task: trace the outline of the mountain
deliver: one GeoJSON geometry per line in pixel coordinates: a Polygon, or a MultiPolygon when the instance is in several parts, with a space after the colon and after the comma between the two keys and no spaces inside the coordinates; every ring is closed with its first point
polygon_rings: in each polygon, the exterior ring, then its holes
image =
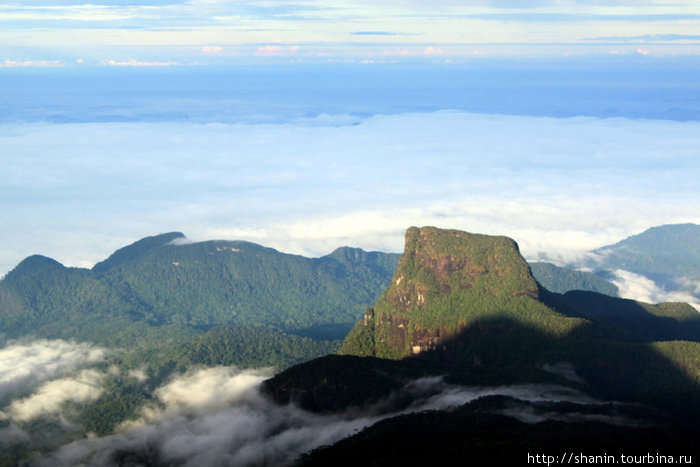
{"type": "MultiPolygon", "coordinates": [[[[356,324],[344,342],[341,353],[389,358],[401,358],[429,350],[441,350],[462,331],[484,318],[509,319],[521,326],[531,326],[558,336],[582,324],[579,320],[556,313],[538,300],[540,289],[527,263],[520,254],[516,242],[506,237],[497,237],[429,227],[419,228],[411,227],[406,234],[405,250],[389,287],[365,314],[364,320],[356,324]]],[[[480,355],[474,354],[473,359],[481,359],[480,355]]]]}
{"type": "MultiPolygon", "coordinates": [[[[584,260],[568,264],[566,268],[543,262],[530,263],[532,274],[541,285],[550,291],[560,293],[576,290],[590,291],[618,297],[619,287],[611,282],[624,283],[631,279],[624,273],[621,277],[619,271],[627,271],[651,280],[659,290],[654,296],[685,297],[696,304],[700,301],[700,225],[688,223],[656,226],[636,235],[624,239],[617,243],[599,248],[590,252],[584,260]],[[594,272],[583,272],[581,268],[594,272]]],[[[644,284],[640,288],[648,289],[650,285],[644,284]]]]}
{"type": "Polygon", "coordinates": [[[9,357],[0,357],[0,372],[6,375],[0,383],[0,466],[21,465],[30,458],[93,434],[106,437],[150,410],[158,410],[164,402],[158,390],[205,367],[230,372],[253,368],[282,368],[337,351],[349,329],[388,284],[400,256],[344,247],[318,259],[286,254],[248,242],[230,241],[188,242],[182,233],[174,232],[145,238],[118,250],[91,269],[65,267],[53,259],[37,255],[26,258],[0,281],[0,350],[9,357]],[[37,410],[24,418],[15,411],[28,406],[23,400],[52,400],[54,405],[37,405],[37,410]],[[18,357],[26,372],[13,372],[18,357]],[[87,348],[96,358],[76,357],[87,348]],[[67,349],[65,355],[56,353],[56,349],[67,349]]]}
{"type": "Polygon", "coordinates": [[[626,294],[634,295],[634,291],[641,290],[648,297],[675,297],[693,303],[699,311],[700,297],[700,225],[688,223],[653,227],[639,234],[627,238],[617,243],[594,250],[583,262],[572,267],[585,267],[593,270],[599,275],[612,280],[631,290],[626,294]]]}
{"type": "Polygon", "coordinates": [[[0,282],[0,329],[9,337],[24,336],[73,338],[114,346],[129,346],[146,337],[159,340],[194,335],[218,325],[261,326],[286,332],[296,332],[312,337],[341,339],[364,308],[373,302],[387,284],[396,266],[398,255],[364,251],[353,248],[341,248],[322,258],[311,258],[281,253],[273,249],[242,241],[213,241],[187,244],[182,233],[174,232],[145,238],[120,249],[92,269],[68,268],[49,258],[34,256],[25,259],[0,282]]]}
{"type": "Polygon", "coordinates": [[[406,233],[405,251],[400,257],[343,247],[322,258],[308,259],[242,241],[187,243],[180,233],[151,237],[119,250],[94,269],[68,268],[45,256],[28,257],[0,282],[1,326],[11,336],[73,337],[100,342],[103,349],[90,344],[42,339],[12,341],[2,350],[11,370],[18,354],[29,372],[0,387],[7,392],[0,405],[0,465],[128,465],[286,465],[303,452],[296,465],[453,463],[456,456],[473,463],[527,461],[531,456],[576,454],[575,463],[594,462],[579,456],[606,454],[620,462],[620,455],[693,455],[697,450],[700,422],[700,315],[686,303],[649,304],[581,290],[556,293],[541,286],[512,239],[429,227],[411,227],[406,233]],[[330,354],[341,346],[338,340],[318,339],[338,334],[348,316],[357,321],[343,342],[341,355],[330,354]],[[282,369],[276,374],[234,368],[268,365],[282,369]],[[65,356],[70,366],[50,369],[65,356]]]}
{"type": "Polygon", "coordinates": [[[185,241],[186,237],[182,232],[171,232],[154,236],[144,238],[117,250],[105,260],[97,263],[93,266],[92,270],[96,272],[104,272],[130,260],[137,260],[141,258],[151,251],[175,242],[178,240],[185,241]]]}
{"type": "Polygon", "coordinates": [[[627,238],[615,244],[603,247],[592,252],[599,257],[595,265],[600,268],[612,270],[621,269],[650,277],[686,277],[700,279],[700,225],[689,223],[685,224],[665,225],[650,228],[639,234],[627,238]]]}
{"type": "Polygon", "coordinates": [[[411,227],[406,234],[405,249],[390,285],[345,338],[339,356],[321,358],[287,369],[266,382],[265,391],[279,403],[294,402],[310,411],[331,412],[373,406],[413,379],[441,377],[450,384],[482,387],[521,384],[555,384],[573,387],[596,399],[649,407],[641,417],[653,417],[656,409],[684,423],[696,423],[700,418],[700,316],[691,306],[681,303],[648,304],[589,292],[552,293],[538,285],[513,239],[427,227],[411,227]],[[372,391],[357,381],[371,381],[372,391]]]}

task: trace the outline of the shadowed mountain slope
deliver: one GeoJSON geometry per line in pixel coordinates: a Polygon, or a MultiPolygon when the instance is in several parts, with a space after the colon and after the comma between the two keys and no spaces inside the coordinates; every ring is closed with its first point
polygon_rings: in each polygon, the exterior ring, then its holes
{"type": "MultiPolygon", "coordinates": [[[[575,387],[604,400],[616,400],[647,405],[691,423],[700,419],[700,316],[687,304],[669,303],[653,305],[587,292],[572,292],[562,295],[546,291],[538,285],[513,241],[504,237],[492,237],[451,230],[412,227],[406,233],[406,248],[390,285],[346,338],[341,350],[342,354],[390,359],[396,363],[381,365],[371,358],[364,367],[355,360],[335,360],[334,370],[324,370],[324,359],[307,362],[302,373],[299,367],[292,367],[266,383],[266,390],[279,402],[293,401],[315,410],[338,410],[338,406],[326,407],[313,394],[323,394],[325,386],[335,388],[330,392],[356,391],[354,380],[361,381],[370,378],[360,373],[368,370],[380,375],[383,396],[388,396],[396,385],[407,384],[411,377],[442,375],[453,384],[478,386],[523,383],[555,383],[575,387]]],[[[353,396],[343,407],[370,405],[376,396],[367,395],[367,400],[353,396]]]]}

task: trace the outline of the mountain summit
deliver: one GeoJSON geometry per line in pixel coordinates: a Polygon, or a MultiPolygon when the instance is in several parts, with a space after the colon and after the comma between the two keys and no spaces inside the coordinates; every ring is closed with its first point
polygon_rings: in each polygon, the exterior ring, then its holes
{"type": "Polygon", "coordinates": [[[445,349],[448,341],[453,341],[458,334],[476,320],[506,318],[511,322],[531,325],[545,332],[558,334],[576,325],[576,320],[557,313],[539,301],[540,289],[515,241],[506,237],[475,234],[454,230],[444,230],[431,227],[411,227],[406,231],[405,250],[390,286],[378,300],[374,307],[367,310],[363,320],[357,323],[345,341],[340,353],[387,358],[400,358],[430,350],[445,349]]]}
{"type": "Polygon", "coordinates": [[[288,369],[266,383],[266,390],[278,403],[294,402],[312,411],[338,411],[350,406],[369,407],[411,378],[445,376],[447,382],[475,386],[554,383],[572,385],[597,398],[649,405],[684,420],[698,420],[700,403],[699,380],[700,316],[690,305],[682,303],[660,303],[655,305],[578,290],[561,294],[548,291],[536,281],[513,239],[426,227],[410,227],[406,233],[405,249],[390,285],[345,338],[339,356],[325,357],[288,369]]]}
{"type": "Polygon", "coordinates": [[[104,272],[121,264],[127,261],[141,258],[149,252],[165,245],[170,244],[176,240],[186,238],[184,234],[179,232],[171,232],[144,238],[117,250],[105,260],[98,263],[93,266],[93,271],[98,272],[104,272]]]}

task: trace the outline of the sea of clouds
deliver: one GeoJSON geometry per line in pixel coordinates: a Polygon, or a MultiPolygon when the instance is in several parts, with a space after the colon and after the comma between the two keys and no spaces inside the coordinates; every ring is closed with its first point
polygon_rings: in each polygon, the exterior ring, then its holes
{"type": "Polygon", "coordinates": [[[116,249],[145,236],[178,229],[194,240],[245,239],[291,253],[319,256],[343,245],[400,253],[406,227],[427,225],[514,237],[528,259],[546,258],[565,263],[590,250],[664,223],[700,222],[700,193],[697,189],[700,140],[700,122],[586,117],[561,118],[470,114],[456,111],[365,116],[321,116],[276,123],[193,123],[179,122],[105,123],[21,123],[0,125],[0,151],[3,155],[3,175],[0,186],[5,224],[0,231],[0,243],[13,247],[0,249],[0,270],[5,273],[26,256],[37,253],[52,257],[67,265],[89,267],[116,249]]]}
{"type": "Polygon", "coordinates": [[[0,125],[0,140],[4,177],[0,182],[6,226],[0,232],[0,243],[14,246],[0,251],[2,270],[7,272],[25,256],[39,252],[69,265],[89,266],[125,244],[162,231],[180,230],[196,241],[213,238],[250,240],[293,253],[320,255],[342,245],[401,252],[403,232],[411,225],[433,225],[484,233],[509,235],[517,240],[526,256],[571,256],[613,242],[656,224],[700,221],[696,175],[699,163],[700,123],[617,119],[490,116],[448,112],[375,116],[355,125],[142,123],[26,124],[0,125]]]}

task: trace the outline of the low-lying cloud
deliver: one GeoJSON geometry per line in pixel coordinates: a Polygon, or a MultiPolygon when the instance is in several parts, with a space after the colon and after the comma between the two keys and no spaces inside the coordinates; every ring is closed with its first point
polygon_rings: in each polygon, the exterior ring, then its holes
{"type": "Polygon", "coordinates": [[[4,416],[16,422],[26,422],[42,416],[57,416],[60,412],[63,404],[70,401],[80,403],[96,399],[102,392],[102,386],[105,374],[93,369],[87,369],[71,376],[53,380],[43,384],[31,395],[22,399],[14,400],[4,412],[0,412],[0,418],[4,416]]]}
{"type": "MultiPolygon", "coordinates": [[[[504,395],[531,402],[562,401],[585,404],[596,403],[593,399],[577,391],[559,386],[518,385],[489,388],[467,388],[448,385],[440,378],[425,378],[410,383],[405,389],[417,402],[402,411],[380,415],[382,402],[362,412],[354,411],[338,415],[319,415],[304,411],[293,405],[279,406],[260,394],[259,385],[266,376],[264,371],[241,371],[226,367],[204,369],[179,376],[155,391],[160,403],[145,409],[140,419],[125,425],[122,433],[101,438],[94,438],[67,445],[41,461],[39,465],[75,465],[102,466],[117,465],[121,459],[138,459],[170,465],[211,466],[287,465],[300,455],[322,445],[331,444],[389,416],[425,410],[448,410],[484,396],[504,395]]],[[[541,419],[547,415],[537,414],[541,419]]]]}
{"type": "Polygon", "coordinates": [[[10,341],[5,347],[0,349],[0,403],[9,397],[13,397],[29,391],[45,382],[68,375],[78,369],[103,360],[108,355],[108,350],[86,343],[78,343],[61,340],[49,340],[44,339],[32,341],[25,340],[15,341],[10,341]]]}
{"type": "Polygon", "coordinates": [[[177,377],[156,390],[158,404],[145,408],[141,418],[125,425],[123,433],[101,438],[95,438],[67,445],[38,464],[48,466],[81,464],[98,466],[117,465],[120,456],[128,455],[157,460],[161,463],[190,466],[244,465],[286,465],[299,455],[322,444],[331,443],[349,435],[374,421],[373,418],[342,419],[335,416],[318,416],[292,406],[277,406],[261,395],[258,388],[263,379],[270,376],[268,371],[252,370],[241,371],[227,367],[205,369],[177,377]]]}
{"type": "MultiPolygon", "coordinates": [[[[696,310],[700,311],[700,299],[691,293],[681,290],[668,290],[650,279],[642,275],[623,270],[617,270],[613,272],[612,283],[618,287],[620,297],[627,298],[649,303],[670,302],[686,302],[693,306],[696,310]]],[[[689,284],[693,282],[686,279],[685,284],[689,284]]]]}

